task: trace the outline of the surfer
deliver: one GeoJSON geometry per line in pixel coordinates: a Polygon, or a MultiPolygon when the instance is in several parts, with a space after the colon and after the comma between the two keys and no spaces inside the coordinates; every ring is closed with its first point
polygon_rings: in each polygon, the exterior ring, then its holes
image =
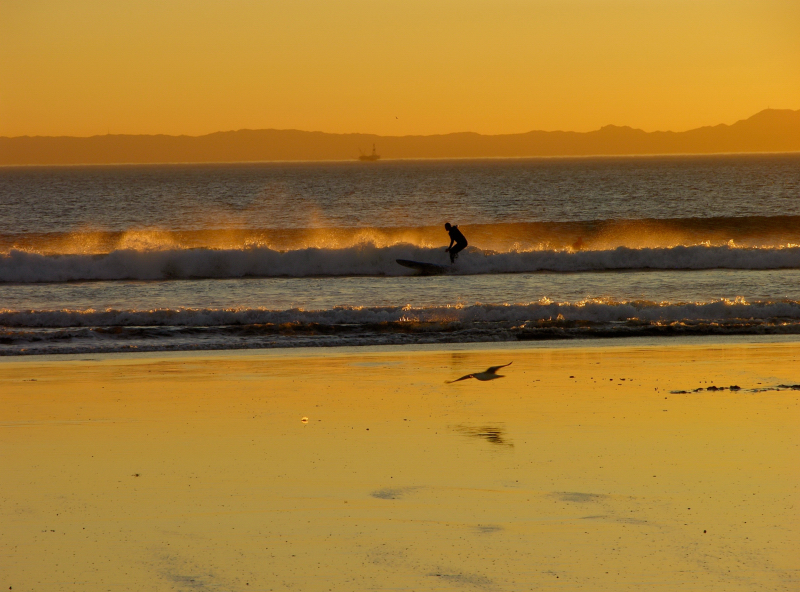
{"type": "Polygon", "coordinates": [[[451,226],[450,223],[445,223],[444,227],[450,237],[451,241],[449,247],[444,250],[450,254],[451,263],[454,263],[458,253],[467,247],[468,243],[466,239],[459,229],[457,225],[451,226]]]}

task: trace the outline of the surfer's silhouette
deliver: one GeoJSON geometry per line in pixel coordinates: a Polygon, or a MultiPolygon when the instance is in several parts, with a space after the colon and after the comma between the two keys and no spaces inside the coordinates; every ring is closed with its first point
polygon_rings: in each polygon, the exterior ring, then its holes
{"type": "Polygon", "coordinates": [[[448,222],[444,226],[450,237],[451,241],[449,247],[444,250],[450,254],[451,263],[454,263],[458,253],[468,246],[468,242],[456,225],[451,226],[448,222]]]}

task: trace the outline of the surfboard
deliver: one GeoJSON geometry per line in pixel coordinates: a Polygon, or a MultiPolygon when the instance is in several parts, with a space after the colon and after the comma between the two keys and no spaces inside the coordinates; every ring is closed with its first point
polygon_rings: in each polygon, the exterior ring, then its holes
{"type": "Polygon", "coordinates": [[[402,266],[410,268],[420,272],[423,275],[437,275],[446,273],[449,269],[449,266],[444,265],[401,259],[396,259],[396,262],[402,266]]]}

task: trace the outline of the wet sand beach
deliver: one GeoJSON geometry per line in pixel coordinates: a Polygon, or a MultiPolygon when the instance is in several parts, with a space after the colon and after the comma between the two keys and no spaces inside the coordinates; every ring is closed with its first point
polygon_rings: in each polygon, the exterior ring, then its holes
{"type": "Polygon", "coordinates": [[[800,586],[800,386],[800,343],[662,343],[652,344],[612,343],[550,348],[541,346],[457,347],[450,349],[355,349],[95,356],[91,359],[44,357],[0,360],[0,587],[14,591],[197,590],[511,590],[797,590],[800,586]],[[511,361],[498,380],[444,382],[511,361]]]}

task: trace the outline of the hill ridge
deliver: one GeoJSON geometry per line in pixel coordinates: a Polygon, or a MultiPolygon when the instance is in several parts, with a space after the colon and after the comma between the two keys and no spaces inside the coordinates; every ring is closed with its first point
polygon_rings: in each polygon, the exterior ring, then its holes
{"type": "Polygon", "coordinates": [[[705,126],[680,132],[668,131],[647,132],[633,127],[610,124],[589,132],[531,130],[523,133],[488,135],[468,131],[429,135],[386,136],[362,133],[339,134],[291,129],[247,129],[220,131],[198,136],[157,134],[110,134],[85,137],[59,136],[32,136],[0,137],[0,165],[17,165],[209,163],[214,162],[350,160],[357,158],[360,148],[376,143],[384,159],[528,157],[648,155],[762,152],[800,152],[800,110],[766,109],[731,124],[705,126]]]}

